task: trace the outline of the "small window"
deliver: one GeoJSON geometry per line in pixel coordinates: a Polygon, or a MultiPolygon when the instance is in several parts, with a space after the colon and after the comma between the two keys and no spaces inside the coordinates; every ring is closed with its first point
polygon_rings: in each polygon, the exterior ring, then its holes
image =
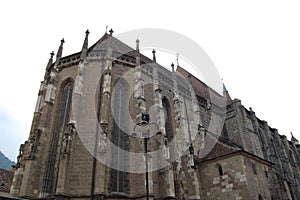
{"type": "Polygon", "coordinates": [[[259,194],[258,199],[259,200],[263,200],[262,196],[259,194]]]}
{"type": "Polygon", "coordinates": [[[255,164],[253,162],[252,165],[253,174],[257,174],[257,169],[255,164]]]}
{"type": "Polygon", "coordinates": [[[223,170],[221,165],[218,165],[218,167],[219,175],[222,176],[223,174],[223,170]]]}
{"type": "Polygon", "coordinates": [[[265,170],[265,177],[268,178],[268,172],[269,171],[265,170]]]}

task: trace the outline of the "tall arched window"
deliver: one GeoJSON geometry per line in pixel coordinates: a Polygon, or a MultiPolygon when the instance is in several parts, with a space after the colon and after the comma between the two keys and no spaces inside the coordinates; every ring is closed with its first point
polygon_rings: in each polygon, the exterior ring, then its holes
{"type": "Polygon", "coordinates": [[[129,89],[129,85],[125,80],[121,79],[117,83],[114,88],[113,102],[114,122],[113,141],[114,145],[118,147],[113,150],[113,165],[121,170],[112,169],[111,173],[112,181],[112,192],[126,192],[126,188],[125,185],[127,181],[126,173],[122,169],[126,169],[125,154],[123,150],[128,150],[128,134],[127,119],[126,114],[129,109],[129,99],[128,101],[129,96],[128,93],[129,89]]]}
{"type": "Polygon", "coordinates": [[[172,127],[171,110],[170,104],[168,99],[165,97],[163,97],[162,101],[162,105],[165,111],[166,116],[165,119],[166,119],[165,123],[165,127],[166,135],[170,141],[172,139],[174,135],[173,134],[172,127]]]}
{"type": "Polygon", "coordinates": [[[70,113],[72,97],[73,87],[73,82],[68,82],[64,84],[63,83],[61,90],[61,92],[59,100],[60,103],[57,115],[57,119],[56,121],[57,123],[55,128],[55,132],[60,132],[64,129],[66,124],[69,122],[70,118],[70,113]]]}
{"type": "Polygon", "coordinates": [[[56,184],[56,180],[58,172],[59,156],[60,154],[59,143],[62,139],[62,137],[65,128],[70,119],[70,114],[72,97],[73,89],[73,81],[68,79],[62,83],[59,92],[57,99],[57,104],[55,117],[55,121],[52,138],[50,142],[50,148],[46,173],[46,178],[44,179],[43,190],[48,193],[52,193],[55,192],[56,184]]]}

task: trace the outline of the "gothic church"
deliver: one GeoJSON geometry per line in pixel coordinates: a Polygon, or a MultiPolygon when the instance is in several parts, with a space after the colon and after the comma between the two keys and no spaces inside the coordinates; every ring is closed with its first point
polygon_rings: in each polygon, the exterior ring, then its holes
{"type": "Polygon", "coordinates": [[[55,57],[52,52],[39,90],[31,128],[28,140],[21,144],[10,192],[15,197],[34,199],[67,199],[71,200],[102,199],[116,200],[121,199],[153,199],[161,200],[165,199],[246,200],[259,200],[300,199],[300,145],[295,137],[290,141],[265,121],[258,118],[253,110],[245,108],[239,99],[231,99],[226,87],[221,95],[180,66],[171,65],[171,71],[156,63],[155,49],[152,60],[140,53],[138,39],[135,50],[114,37],[112,31],[103,35],[93,46],[88,46],[89,31],[86,31],[81,52],[62,57],[64,40],[62,40],[55,57]]]}

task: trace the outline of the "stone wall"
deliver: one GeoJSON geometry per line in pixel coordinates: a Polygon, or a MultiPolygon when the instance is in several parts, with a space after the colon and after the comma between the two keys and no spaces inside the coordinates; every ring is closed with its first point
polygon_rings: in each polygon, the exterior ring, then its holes
{"type": "Polygon", "coordinates": [[[246,153],[240,151],[229,155],[220,157],[209,161],[205,161],[199,165],[199,170],[198,168],[200,183],[201,181],[201,197],[208,200],[227,199],[232,199],[237,200],[246,199],[251,200],[256,199],[260,193],[264,199],[270,199],[270,192],[265,188],[268,188],[268,184],[264,172],[264,168],[268,168],[269,166],[258,160],[248,157],[246,153]],[[252,164],[249,164],[249,162],[255,164],[257,170],[255,176],[253,173],[252,164]],[[220,166],[222,169],[223,174],[220,171],[220,166]]]}

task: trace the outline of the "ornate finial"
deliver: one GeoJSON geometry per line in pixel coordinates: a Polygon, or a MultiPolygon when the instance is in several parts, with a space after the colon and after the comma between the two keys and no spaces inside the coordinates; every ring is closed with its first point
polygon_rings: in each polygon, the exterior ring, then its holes
{"type": "Polygon", "coordinates": [[[89,30],[87,29],[85,33],[86,35],[85,34],[85,39],[82,47],[81,56],[81,60],[84,60],[86,58],[88,45],[88,40],[89,30]]]}
{"type": "Polygon", "coordinates": [[[255,114],[255,113],[252,108],[253,107],[249,107],[249,109],[250,113],[255,114]]]}
{"type": "Polygon", "coordinates": [[[47,70],[50,68],[53,62],[54,51],[53,50],[50,54],[50,56],[46,69],[47,70]]]}
{"type": "Polygon", "coordinates": [[[86,34],[83,46],[83,48],[87,48],[88,46],[88,37],[89,33],[90,33],[88,29],[87,29],[85,33],[86,34]]]}
{"type": "Polygon", "coordinates": [[[139,42],[140,42],[138,38],[136,41],[136,51],[139,52],[139,42]]]}
{"type": "Polygon", "coordinates": [[[172,68],[172,72],[174,72],[174,64],[172,62],[171,66],[172,68]]]}
{"type": "Polygon", "coordinates": [[[294,137],[292,132],[290,132],[291,134],[291,141],[295,143],[295,144],[299,144],[299,141],[294,137]]]}
{"type": "Polygon", "coordinates": [[[61,57],[62,55],[63,45],[65,42],[64,38],[62,38],[61,43],[59,47],[58,51],[56,55],[56,61],[58,61],[61,57]]]}
{"type": "MultiPolygon", "coordinates": [[[[224,83],[223,84],[223,93],[227,93],[228,92],[224,83]]],[[[222,79],[222,81],[223,81],[223,80],[222,79]]],[[[251,107],[251,109],[252,109],[252,108],[251,107]]]]}
{"type": "Polygon", "coordinates": [[[156,55],[155,54],[156,52],[154,48],[152,52],[153,56],[153,62],[156,63],[156,55]]]}
{"type": "MultiPolygon", "coordinates": [[[[228,91],[226,88],[225,83],[224,85],[224,81],[223,83],[223,97],[225,97],[227,101],[227,102],[231,102],[232,100],[228,91]]],[[[250,106],[249,110],[250,108],[250,112],[251,112],[255,113],[250,106]]],[[[223,79],[221,80],[223,81],[223,79]]]]}
{"type": "Polygon", "coordinates": [[[136,66],[140,66],[140,59],[139,44],[139,39],[137,39],[136,42],[136,53],[135,51],[136,59],[136,66]]]}
{"type": "Polygon", "coordinates": [[[112,28],[111,28],[109,32],[112,37],[113,32],[114,32],[112,28]]]}

